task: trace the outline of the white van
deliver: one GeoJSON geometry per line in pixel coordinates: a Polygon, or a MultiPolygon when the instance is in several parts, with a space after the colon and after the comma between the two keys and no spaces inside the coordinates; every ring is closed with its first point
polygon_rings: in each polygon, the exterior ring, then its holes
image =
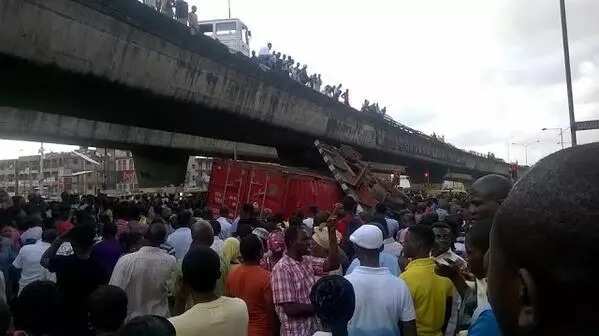
{"type": "Polygon", "coordinates": [[[251,37],[251,33],[243,22],[238,19],[224,19],[222,20],[216,20],[200,21],[198,27],[199,31],[205,35],[218,40],[225,45],[231,50],[235,52],[240,52],[250,58],[250,51],[249,42],[251,37]]]}

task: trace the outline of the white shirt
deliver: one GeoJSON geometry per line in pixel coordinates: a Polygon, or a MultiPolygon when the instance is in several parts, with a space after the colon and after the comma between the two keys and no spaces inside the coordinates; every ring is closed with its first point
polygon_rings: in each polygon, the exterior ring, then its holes
{"type": "Polygon", "coordinates": [[[74,252],[71,244],[69,243],[71,242],[64,242],[59,248],[56,255],[67,256],[74,254],[74,252]]]}
{"type": "Polygon", "coordinates": [[[214,237],[214,241],[210,248],[216,252],[217,252],[218,255],[222,257],[222,252],[224,244],[224,241],[222,240],[218,237],[214,237]]]}
{"type": "Polygon", "coordinates": [[[20,235],[21,242],[25,243],[29,240],[34,240],[36,241],[41,240],[42,236],[42,228],[39,226],[29,228],[20,235]]]}
{"type": "Polygon", "coordinates": [[[136,252],[125,255],[120,258],[117,263],[112,274],[109,284],[120,287],[126,292],[128,299],[128,304],[127,321],[137,316],[148,315],[157,315],[165,317],[169,317],[168,294],[169,290],[172,285],[173,275],[177,263],[175,258],[162,249],[155,247],[145,246],[136,252]]]}
{"type": "Polygon", "coordinates": [[[399,224],[397,220],[391,218],[387,218],[386,216],[385,221],[386,219],[387,227],[389,232],[389,236],[394,238],[399,230],[399,224]]]}
{"type": "Polygon", "coordinates": [[[388,238],[383,241],[384,247],[383,252],[386,253],[396,256],[398,259],[401,255],[401,253],[403,249],[403,245],[397,242],[392,238],[388,238]]]}
{"type": "Polygon", "coordinates": [[[34,281],[43,280],[49,280],[55,282],[56,278],[54,274],[50,272],[39,264],[42,256],[51,245],[39,239],[36,243],[23,246],[20,250],[19,253],[13,262],[13,266],[18,269],[21,269],[21,276],[19,282],[19,294],[23,288],[34,281]]]}
{"type": "Polygon", "coordinates": [[[332,336],[332,333],[330,332],[317,331],[317,332],[312,335],[314,336],[332,336]]]}
{"type": "Polygon", "coordinates": [[[199,26],[197,14],[192,12],[189,13],[189,19],[188,17],[190,27],[195,28],[199,26]]]}
{"type": "Polygon", "coordinates": [[[143,0],[143,3],[146,5],[151,7],[155,9],[157,6],[156,0],[143,0]]]}
{"type": "Polygon", "coordinates": [[[314,218],[310,217],[308,218],[307,218],[303,220],[303,224],[310,229],[313,229],[313,226],[314,218]]]}
{"type": "Polygon", "coordinates": [[[353,286],[355,294],[355,309],[354,314],[348,326],[349,334],[372,335],[401,335],[398,325],[399,320],[405,322],[415,320],[416,316],[412,299],[409,289],[405,281],[390,274],[387,268],[374,268],[361,266],[356,268],[353,272],[345,277],[353,286]]]}
{"type": "Polygon", "coordinates": [[[259,56],[269,56],[270,54],[270,48],[269,50],[268,46],[266,46],[262,47],[259,51],[259,56]]]}
{"type": "Polygon", "coordinates": [[[175,251],[175,255],[177,260],[181,260],[185,256],[188,251],[192,241],[191,229],[188,227],[183,227],[177,229],[167,237],[166,243],[173,247],[175,251]]]}
{"type": "Polygon", "coordinates": [[[232,234],[231,229],[232,231],[232,225],[227,218],[220,216],[222,217],[216,218],[219,223],[221,227],[221,232],[218,236],[223,240],[229,238],[232,234]]]}

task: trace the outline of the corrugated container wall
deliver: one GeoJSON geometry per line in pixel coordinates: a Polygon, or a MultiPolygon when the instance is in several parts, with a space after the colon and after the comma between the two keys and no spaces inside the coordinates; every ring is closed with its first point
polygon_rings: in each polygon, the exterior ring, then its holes
{"type": "Polygon", "coordinates": [[[323,210],[329,210],[343,198],[343,193],[335,180],[325,176],[297,169],[276,165],[239,161],[214,159],[208,192],[208,205],[216,215],[221,207],[225,206],[237,215],[244,203],[257,203],[261,210],[270,209],[273,214],[281,213],[287,218],[293,213],[300,209],[305,211],[308,206],[314,205],[323,210]]]}

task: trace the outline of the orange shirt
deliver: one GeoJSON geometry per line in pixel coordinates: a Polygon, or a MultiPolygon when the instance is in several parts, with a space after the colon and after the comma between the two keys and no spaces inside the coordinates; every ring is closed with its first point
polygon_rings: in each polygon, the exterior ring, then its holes
{"type": "Polygon", "coordinates": [[[272,335],[274,311],[274,306],[272,302],[272,294],[270,282],[270,273],[258,265],[244,265],[242,264],[232,270],[227,277],[225,292],[226,296],[241,298],[247,305],[249,315],[248,336],[268,336],[272,335]]]}

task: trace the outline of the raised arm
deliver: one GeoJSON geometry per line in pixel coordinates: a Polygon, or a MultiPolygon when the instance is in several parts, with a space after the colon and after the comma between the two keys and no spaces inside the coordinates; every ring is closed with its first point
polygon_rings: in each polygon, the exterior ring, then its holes
{"type": "Polygon", "coordinates": [[[328,256],[323,268],[325,272],[335,270],[339,268],[340,264],[339,244],[337,240],[336,229],[337,217],[333,214],[328,218],[327,223],[329,242],[328,256]]]}
{"type": "Polygon", "coordinates": [[[42,256],[40,262],[41,266],[49,270],[50,266],[50,260],[54,258],[61,245],[66,241],[65,239],[65,235],[60,235],[62,236],[57,237],[51,245],[42,256]]]}

